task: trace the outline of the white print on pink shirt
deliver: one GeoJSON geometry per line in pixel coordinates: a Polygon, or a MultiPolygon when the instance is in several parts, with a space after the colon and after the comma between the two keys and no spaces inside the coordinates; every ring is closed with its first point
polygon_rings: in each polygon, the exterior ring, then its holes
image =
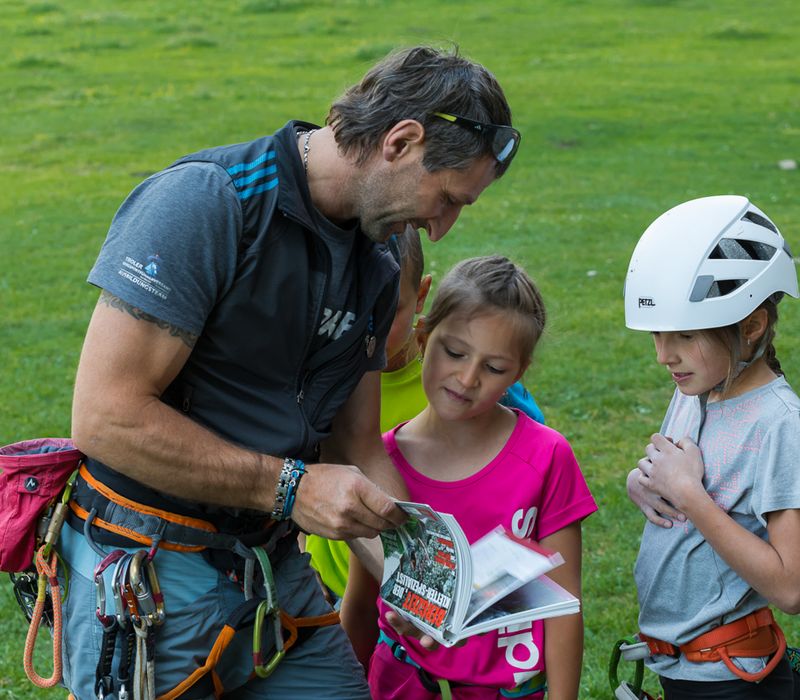
{"type": "Polygon", "coordinates": [[[525,511],[520,509],[516,511],[512,517],[511,525],[513,534],[521,538],[528,538],[532,535],[538,510],[536,507],[532,507],[525,511]]]}
{"type": "MultiPolygon", "coordinates": [[[[530,622],[501,628],[498,632],[498,648],[505,649],[505,661],[513,668],[521,670],[514,672],[514,681],[516,685],[520,685],[539,673],[539,671],[530,671],[536,666],[540,659],[540,652],[534,641],[530,622]]],[[[521,538],[530,538],[533,532],[538,511],[536,507],[532,507],[526,510],[518,509],[512,516],[511,526],[513,534],[521,538]]]]}
{"type": "Polygon", "coordinates": [[[514,673],[514,681],[516,685],[520,685],[539,673],[539,671],[529,671],[538,664],[540,657],[540,653],[533,639],[531,623],[527,622],[498,629],[498,648],[505,648],[505,660],[512,667],[521,670],[514,673]]]}

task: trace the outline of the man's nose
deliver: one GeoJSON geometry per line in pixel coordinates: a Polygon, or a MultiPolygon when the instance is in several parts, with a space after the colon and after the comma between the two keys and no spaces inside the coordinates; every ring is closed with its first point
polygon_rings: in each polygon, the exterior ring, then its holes
{"type": "Polygon", "coordinates": [[[447,207],[445,211],[438,217],[430,222],[428,229],[428,235],[430,240],[435,242],[443,238],[453,226],[461,212],[463,205],[452,205],[447,207]]]}

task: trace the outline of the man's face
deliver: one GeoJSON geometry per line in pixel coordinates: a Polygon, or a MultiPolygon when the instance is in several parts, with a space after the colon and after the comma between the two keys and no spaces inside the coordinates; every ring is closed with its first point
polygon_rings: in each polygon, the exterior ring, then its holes
{"type": "Polygon", "coordinates": [[[495,161],[490,155],[476,160],[465,170],[444,169],[433,173],[427,171],[422,164],[422,149],[406,161],[377,172],[369,181],[363,197],[360,218],[362,229],[369,238],[377,242],[385,242],[392,234],[402,234],[408,224],[418,229],[425,229],[430,241],[438,241],[448,232],[458,217],[463,207],[472,204],[489,184],[493,182],[496,174],[495,161]]]}

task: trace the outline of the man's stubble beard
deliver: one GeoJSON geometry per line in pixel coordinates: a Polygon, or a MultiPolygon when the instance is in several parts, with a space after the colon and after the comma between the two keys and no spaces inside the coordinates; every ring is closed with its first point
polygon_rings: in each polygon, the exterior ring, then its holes
{"type": "Polygon", "coordinates": [[[362,231],[371,241],[384,244],[393,234],[404,234],[406,223],[414,219],[413,208],[417,198],[417,176],[409,172],[393,179],[391,183],[387,182],[388,178],[383,178],[383,182],[375,180],[369,182],[362,200],[361,214],[359,218],[362,231]],[[400,202],[400,206],[390,206],[394,202],[400,202]]]}

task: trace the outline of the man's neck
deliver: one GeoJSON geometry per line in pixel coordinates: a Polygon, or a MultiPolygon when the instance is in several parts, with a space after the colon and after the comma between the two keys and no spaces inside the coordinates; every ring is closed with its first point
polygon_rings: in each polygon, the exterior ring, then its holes
{"type": "MultiPolygon", "coordinates": [[[[356,167],[352,160],[343,156],[339,151],[331,127],[325,127],[312,133],[308,141],[307,164],[307,179],[312,201],[316,209],[329,220],[337,224],[342,224],[356,218],[357,210],[354,194],[359,189],[361,178],[361,169],[356,167]]],[[[304,156],[305,144],[305,134],[301,134],[297,141],[301,160],[304,156]]]]}

